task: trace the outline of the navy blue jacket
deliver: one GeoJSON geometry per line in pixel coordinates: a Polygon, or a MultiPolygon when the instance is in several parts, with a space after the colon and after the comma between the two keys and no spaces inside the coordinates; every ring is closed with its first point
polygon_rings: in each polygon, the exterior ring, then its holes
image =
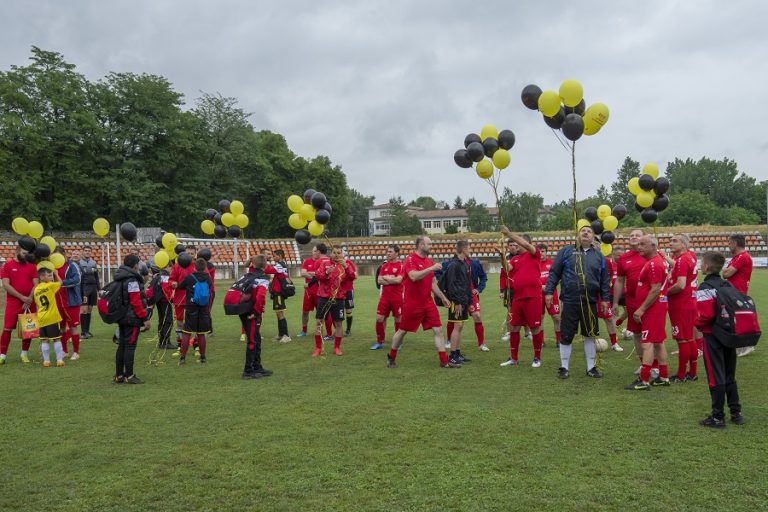
{"type": "MultiPolygon", "coordinates": [[[[487,281],[487,275],[482,265],[479,260],[470,258],[471,266],[471,270],[472,285],[480,294],[484,291],[487,281]]],[[[442,263],[442,270],[435,272],[435,278],[439,281],[442,273],[446,271],[452,260],[447,260],[442,263]]]]}
{"type": "Polygon", "coordinates": [[[71,307],[82,305],[81,284],[81,274],[79,266],[71,258],[66,260],[67,269],[61,283],[63,289],[65,289],[67,293],[68,306],[71,307]]]}
{"type": "Polygon", "coordinates": [[[553,262],[545,288],[544,295],[553,295],[556,286],[560,282],[560,301],[564,303],[579,304],[581,299],[585,297],[592,303],[596,303],[599,297],[604,301],[609,300],[610,292],[610,277],[605,258],[598,249],[592,248],[586,251],[576,249],[574,245],[568,245],[559,251],[553,262]]]}

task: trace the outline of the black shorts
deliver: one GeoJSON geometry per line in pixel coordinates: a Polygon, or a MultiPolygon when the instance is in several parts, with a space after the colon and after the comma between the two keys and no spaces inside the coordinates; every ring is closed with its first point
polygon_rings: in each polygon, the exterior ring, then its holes
{"type": "Polygon", "coordinates": [[[344,302],[345,308],[346,310],[350,310],[354,309],[354,291],[351,290],[346,293],[346,297],[344,302]]]}
{"type": "Polygon", "coordinates": [[[95,288],[90,288],[83,291],[84,300],[82,305],[93,306],[97,305],[98,294],[98,290],[95,288]]]}
{"type": "Polygon", "coordinates": [[[318,302],[316,310],[316,320],[323,320],[330,313],[332,320],[337,321],[344,320],[345,316],[344,303],[346,301],[339,299],[331,299],[323,297],[318,297],[318,302]]]}
{"type": "Polygon", "coordinates": [[[596,303],[561,303],[561,323],[560,327],[561,335],[561,343],[565,345],[570,345],[579,329],[582,335],[586,337],[597,337],[599,334],[599,326],[596,303]]]}
{"type": "Polygon", "coordinates": [[[447,309],[449,309],[448,322],[463,322],[468,320],[469,316],[468,305],[462,306],[462,313],[457,316],[454,305],[452,305],[447,309]]]}
{"type": "Polygon", "coordinates": [[[285,298],[278,293],[271,293],[272,303],[272,307],[273,311],[285,311],[287,308],[285,302],[285,298]]]}
{"type": "Polygon", "coordinates": [[[50,339],[52,340],[59,339],[62,337],[60,329],[58,324],[52,324],[40,328],[40,339],[50,339]]]}

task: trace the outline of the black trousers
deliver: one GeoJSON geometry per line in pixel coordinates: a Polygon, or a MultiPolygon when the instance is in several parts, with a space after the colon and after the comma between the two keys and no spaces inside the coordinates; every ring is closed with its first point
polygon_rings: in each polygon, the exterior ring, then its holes
{"type": "Polygon", "coordinates": [[[128,325],[119,325],[118,343],[115,360],[116,364],[116,368],[115,377],[119,376],[130,377],[133,373],[135,353],[140,329],[138,326],[128,325]]]}
{"type": "Polygon", "coordinates": [[[262,319],[262,315],[255,315],[252,319],[248,313],[239,315],[244,332],[246,336],[246,352],[244,374],[262,369],[261,360],[261,337],[260,330],[262,319]]]}
{"type": "Polygon", "coordinates": [[[726,347],[713,334],[705,334],[704,353],[705,365],[711,397],[713,418],[724,419],[724,408],[726,400],[732,416],[741,412],[741,408],[735,376],[737,357],[735,348],[726,347]]]}
{"type": "Polygon", "coordinates": [[[174,312],[173,308],[170,302],[162,301],[156,304],[158,316],[158,347],[166,347],[171,344],[171,333],[173,332],[174,312]]]}

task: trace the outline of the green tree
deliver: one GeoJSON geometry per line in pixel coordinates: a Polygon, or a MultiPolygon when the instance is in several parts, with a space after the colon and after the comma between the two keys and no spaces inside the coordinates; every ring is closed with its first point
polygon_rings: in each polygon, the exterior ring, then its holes
{"type": "Polygon", "coordinates": [[[374,196],[365,196],[354,189],[350,189],[350,208],[352,220],[350,228],[350,236],[366,236],[369,234],[368,209],[374,205],[374,196]]]}
{"type": "Polygon", "coordinates": [[[513,193],[509,188],[505,188],[499,200],[499,205],[501,217],[510,229],[517,232],[530,231],[537,229],[539,224],[539,209],[543,207],[543,197],[537,194],[530,194],[525,192],[517,194],[513,193]]]}
{"type": "Polygon", "coordinates": [[[420,221],[415,217],[408,213],[406,205],[400,196],[389,198],[390,209],[385,217],[390,225],[390,236],[416,235],[424,233],[420,221]]]}
{"type": "Polygon", "coordinates": [[[454,224],[447,225],[444,230],[446,234],[457,234],[458,232],[458,226],[454,224]]]}
{"type": "Polygon", "coordinates": [[[409,203],[409,205],[421,208],[425,210],[433,210],[437,209],[437,203],[435,199],[429,196],[420,196],[414,200],[409,203]]]}
{"type": "Polygon", "coordinates": [[[478,204],[474,198],[470,198],[464,205],[467,212],[468,219],[467,222],[469,231],[477,233],[490,231],[494,229],[494,226],[488,210],[485,204],[478,204]]]}
{"type": "Polygon", "coordinates": [[[453,208],[456,209],[461,209],[465,208],[464,204],[460,196],[457,196],[454,200],[453,204],[453,208]]]}

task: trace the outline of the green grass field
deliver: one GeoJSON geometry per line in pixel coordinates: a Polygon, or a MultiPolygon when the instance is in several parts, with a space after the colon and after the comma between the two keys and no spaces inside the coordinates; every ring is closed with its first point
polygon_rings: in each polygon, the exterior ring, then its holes
{"type": "MultiPolygon", "coordinates": [[[[760,345],[754,354],[740,359],[737,372],[747,425],[718,431],[704,429],[696,423],[708,413],[709,397],[705,380],[642,393],[623,391],[638,363],[630,351],[606,353],[604,380],[587,379],[581,344],[576,342],[569,381],[556,379],[559,356],[552,337],[551,320],[545,319],[548,335],[541,369],[530,368],[532,349],[524,340],[519,368],[499,368],[499,363],[508,357],[508,345],[500,341],[504,312],[494,293],[497,277],[492,275],[482,304],[490,353],[479,353],[470,324],[463,350],[474,361],[459,370],[441,370],[430,336],[408,335],[395,370],[385,368],[385,351],[371,352],[376,294],[371,277],[358,279],[353,334],[343,342],[344,357],[311,358],[312,338],[297,338],[283,346],[269,340],[277,332],[273,314],[265,315],[263,361],[274,377],[241,381],[244,350],[236,317],[225,317],[217,303],[214,336],[209,343],[209,363],[177,366],[168,352],[162,365],[150,366],[151,336],[144,335],[137,352],[137,373],[147,384],[139,386],[112,386],[114,351],[110,329],[94,319],[96,339],[83,341],[82,359],[59,369],[20,364],[18,339],[13,341],[7,365],[0,367],[0,510],[36,511],[373,510],[607,510],[765,510],[768,499],[766,451],[768,436],[768,394],[764,391],[768,349],[760,345]]],[[[762,308],[763,325],[768,323],[768,271],[756,271],[750,290],[762,308]]],[[[289,300],[291,334],[300,329],[300,297],[289,300]]],[[[39,343],[33,343],[33,356],[39,360],[39,343]]]]}

